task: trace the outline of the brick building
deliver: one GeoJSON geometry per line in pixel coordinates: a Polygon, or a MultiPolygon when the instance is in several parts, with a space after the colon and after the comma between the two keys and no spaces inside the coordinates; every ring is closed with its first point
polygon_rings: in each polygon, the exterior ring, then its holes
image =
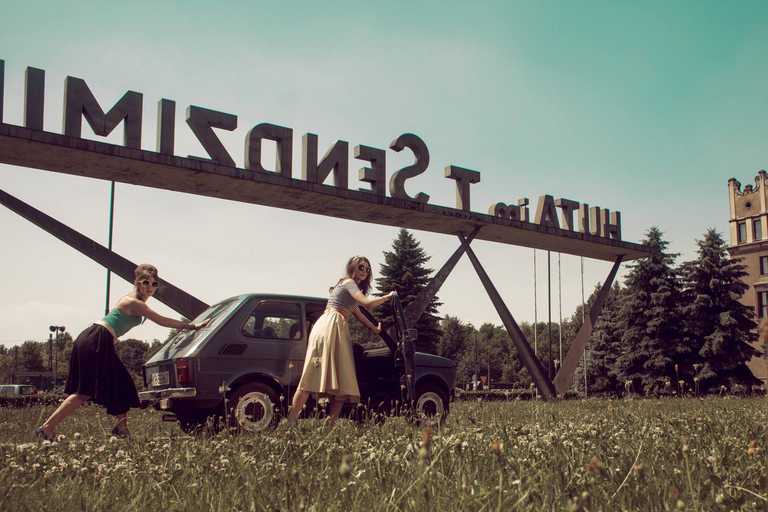
{"type": "MultiPolygon", "coordinates": [[[[748,274],[744,279],[749,288],[741,299],[742,303],[755,309],[757,321],[768,317],[768,172],[761,170],[755,180],[755,185],[746,185],[742,191],[740,182],[732,177],[728,182],[730,213],[730,245],[727,250],[732,258],[742,258],[742,264],[746,265],[748,274]]],[[[766,381],[766,366],[764,358],[754,358],[747,364],[755,375],[766,381]]],[[[756,345],[757,349],[762,351],[762,347],[756,345]]]]}

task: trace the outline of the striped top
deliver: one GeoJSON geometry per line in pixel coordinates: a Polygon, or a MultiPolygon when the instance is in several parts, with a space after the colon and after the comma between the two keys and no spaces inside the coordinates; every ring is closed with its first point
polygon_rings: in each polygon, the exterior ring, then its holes
{"type": "Polygon", "coordinates": [[[358,302],[351,296],[356,293],[362,293],[359,287],[352,279],[336,286],[331,293],[330,297],[327,304],[330,307],[339,309],[345,312],[348,316],[358,309],[358,302]]]}

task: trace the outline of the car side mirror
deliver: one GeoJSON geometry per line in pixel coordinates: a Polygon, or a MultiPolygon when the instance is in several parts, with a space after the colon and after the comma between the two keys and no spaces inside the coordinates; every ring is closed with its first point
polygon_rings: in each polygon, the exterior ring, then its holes
{"type": "Polygon", "coordinates": [[[410,340],[412,341],[416,341],[418,337],[418,330],[414,328],[410,329],[407,329],[407,334],[410,340]]]}

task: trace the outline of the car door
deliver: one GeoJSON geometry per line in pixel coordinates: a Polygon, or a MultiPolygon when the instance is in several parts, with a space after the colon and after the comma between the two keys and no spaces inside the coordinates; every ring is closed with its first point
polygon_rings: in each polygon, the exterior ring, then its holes
{"type": "Polygon", "coordinates": [[[398,368],[402,368],[403,372],[400,378],[401,382],[402,398],[404,403],[411,404],[414,398],[416,373],[415,362],[415,352],[414,343],[416,335],[415,329],[408,330],[403,307],[398,294],[394,292],[392,300],[392,305],[394,317],[395,342],[396,344],[395,363],[398,368]]]}

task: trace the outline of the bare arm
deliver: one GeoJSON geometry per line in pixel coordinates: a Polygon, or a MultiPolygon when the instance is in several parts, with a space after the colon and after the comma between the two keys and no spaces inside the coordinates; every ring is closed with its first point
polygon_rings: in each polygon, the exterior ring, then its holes
{"type": "Polygon", "coordinates": [[[154,311],[141,301],[129,296],[125,296],[119,300],[116,307],[124,313],[134,316],[142,316],[164,327],[180,329],[197,329],[203,327],[209,323],[210,319],[205,319],[207,320],[200,324],[189,323],[163,316],[154,311]]]}
{"type": "Polygon", "coordinates": [[[355,292],[352,296],[359,304],[367,308],[373,308],[378,306],[390,300],[395,292],[390,292],[390,293],[381,297],[370,299],[361,292],[355,292]]]}
{"type": "Polygon", "coordinates": [[[358,308],[353,311],[354,316],[368,329],[378,335],[381,331],[381,325],[380,321],[377,325],[372,324],[363,314],[358,308]]]}

